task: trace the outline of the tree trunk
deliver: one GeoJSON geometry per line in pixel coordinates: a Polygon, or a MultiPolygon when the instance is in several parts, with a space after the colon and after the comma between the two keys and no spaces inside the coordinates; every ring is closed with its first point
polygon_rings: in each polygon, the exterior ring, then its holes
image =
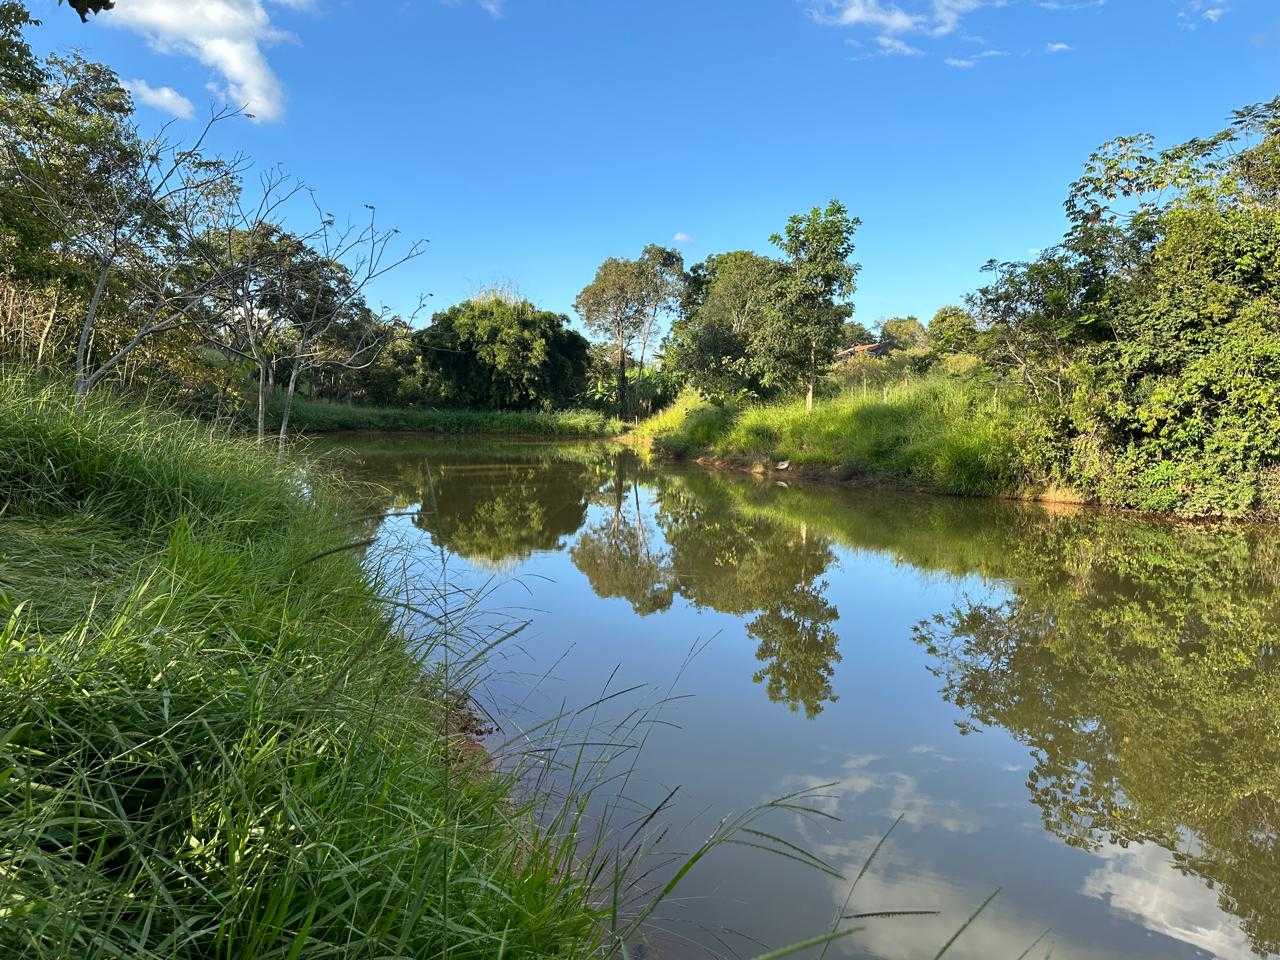
{"type": "Polygon", "coordinates": [[[75,363],[75,377],[74,388],[78,402],[82,403],[90,388],[90,376],[88,372],[89,356],[98,313],[110,271],[109,264],[103,264],[100,269],[93,293],[86,311],[77,347],[75,363]]]}
{"type": "Polygon", "coordinates": [[[816,347],[811,344],[810,370],[807,387],[806,400],[805,406],[806,414],[811,414],[813,409],[816,373],[816,347]]]}
{"type": "Polygon", "coordinates": [[[625,420],[627,407],[626,402],[626,352],[625,345],[620,342],[618,357],[618,412],[619,418],[625,420]]]}
{"type": "Polygon", "coordinates": [[[265,409],[267,385],[267,364],[265,360],[259,359],[258,364],[258,388],[257,421],[257,437],[259,444],[265,441],[265,409]]]}
{"type": "Polygon", "coordinates": [[[278,457],[283,457],[287,436],[287,431],[292,402],[294,397],[300,366],[296,361],[292,366],[283,403],[278,444],[278,457]]]}
{"type": "Polygon", "coordinates": [[[56,318],[59,300],[59,295],[60,291],[55,290],[53,300],[48,319],[45,325],[38,343],[36,362],[36,367],[41,367],[48,338],[54,324],[56,318]]]}

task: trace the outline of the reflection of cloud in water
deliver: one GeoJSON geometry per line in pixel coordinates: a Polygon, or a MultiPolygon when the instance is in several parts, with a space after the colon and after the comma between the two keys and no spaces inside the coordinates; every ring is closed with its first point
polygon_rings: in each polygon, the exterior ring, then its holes
{"type": "MultiPolygon", "coordinates": [[[[939,910],[939,917],[863,920],[866,930],[850,938],[844,954],[869,954],[883,959],[931,957],[966,920],[991,891],[957,886],[937,873],[895,851],[891,840],[881,851],[874,866],[859,883],[848,912],[913,909],[939,910]]],[[[1020,955],[1044,932],[1045,926],[1003,908],[998,898],[947,952],[948,960],[1012,960],[1020,955]]],[[[855,876],[879,838],[867,836],[842,848],[820,851],[848,876],[855,876]]],[[[1057,937],[1052,955],[1058,960],[1116,960],[1114,953],[1081,947],[1057,937]]],[[[850,882],[832,880],[829,885],[835,908],[843,905],[850,882]]],[[[1042,957],[1050,945],[1047,937],[1033,955],[1042,957]]]]}
{"type": "MultiPolygon", "coordinates": [[[[792,776],[785,781],[785,791],[815,790],[804,802],[836,817],[853,811],[892,819],[902,814],[902,826],[883,846],[870,870],[862,877],[846,913],[887,910],[937,910],[938,917],[884,918],[861,921],[867,929],[831,949],[839,955],[876,957],[885,960],[933,956],[992,891],[966,876],[957,884],[899,842],[904,828],[928,835],[930,831],[965,836],[976,834],[985,826],[982,816],[957,803],[938,801],[922,789],[916,777],[900,771],[879,769],[890,761],[871,754],[847,757],[836,774],[792,776]]],[[[1007,897],[995,900],[946,953],[949,960],[1011,960],[1021,955],[1052,923],[1052,918],[1021,916],[1007,897]]],[[[847,879],[826,881],[834,911],[843,906],[851,884],[881,837],[871,836],[824,842],[803,818],[796,823],[808,849],[828,862],[847,879]]],[[[1070,935],[1054,932],[1039,945],[1031,957],[1043,957],[1052,943],[1055,960],[1117,960],[1117,955],[1107,949],[1073,943],[1070,935]]],[[[1194,940],[1168,925],[1146,924],[1151,929],[1209,949],[1210,939],[1194,940]]],[[[1244,960],[1249,955],[1242,936],[1236,935],[1243,953],[1221,952],[1222,960],[1244,960]]],[[[932,749],[910,750],[918,762],[938,759],[932,749]]],[[[1210,896],[1201,915],[1211,918],[1214,905],[1210,896]]],[[[1123,888],[1129,881],[1118,876],[1115,881],[1123,888]]],[[[1109,865],[1095,876],[1105,875],[1109,865]]],[[[1122,906],[1113,895],[1113,905],[1122,906]]]]}
{"type": "Polygon", "coordinates": [[[939,829],[950,833],[967,834],[977,832],[984,824],[979,816],[954,802],[940,802],[933,799],[920,789],[917,779],[909,774],[893,771],[880,772],[869,768],[881,758],[873,755],[848,757],[838,778],[807,775],[792,776],[785,781],[786,793],[795,790],[812,790],[832,784],[821,792],[821,796],[808,802],[834,815],[842,798],[876,794],[884,795],[884,807],[874,812],[893,817],[902,816],[904,824],[917,829],[939,829]]]}
{"type": "Polygon", "coordinates": [[[1169,854],[1158,846],[1146,845],[1124,849],[1112,847],[1099,853],[1107,862],[1087,876],[1082,886],[1084,895],[1108,901],[1112,909],[1132,917],[1149,929],[1195,946],[1222,960],[1246,960],[1255,956],[1237,921],[1219,909],[1216,893],[1199,878],[1182,874],[1172,867],[1169,854]]]}

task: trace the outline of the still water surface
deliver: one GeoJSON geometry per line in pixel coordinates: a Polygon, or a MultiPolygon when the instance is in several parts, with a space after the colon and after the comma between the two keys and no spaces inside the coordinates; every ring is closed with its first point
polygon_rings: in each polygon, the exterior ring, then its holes
{"type": "Polygon", "coordinates": [[[902,820],[860,883],[848,912],[922,908],[942,911],[938,919],[872,920],[865,932],[833,946],[827,956],[927,959],[995,888],[1002,892],[948,953],[955,960],[1015,960],[1049,928],[1030,958],[1244,958],[1280,952],[1280,546],[1272,528],[1186,526],[1029,506],[794,487],[698,470],[648,466],[610,447],[443,443],[403,437],[338,440],[331,445],[342,470],[376,485],[366,506],[390,514],[377,531],[382,544],[412,558],[405,570],[484,589],[488,608],[532,623],[501,655],[487,688],[504,731],[633,683],[691,695],[667,706],[649,735],[627,791],[650,806],[681,785],[669,817],[696,845],[717,816],[805,788],[822,788],[815,803],[839,820],[772,823],[835,867],[844,880],[743,847],[721,847],[694,871],[652,929],[651,957],[755,952],[826,931],[869,851],[899,815],[902,820]]]}

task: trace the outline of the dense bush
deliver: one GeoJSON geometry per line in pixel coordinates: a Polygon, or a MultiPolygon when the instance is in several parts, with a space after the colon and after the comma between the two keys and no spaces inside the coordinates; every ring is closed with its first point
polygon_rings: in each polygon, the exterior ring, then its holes
{"type": "Polygon", "coordinates": [[[1150,156],[1150,138],[1121,138],[1094,154],[1067,201],[1073,227],[1062,244],[1030,263],[992,265],[997,278],[973,298],[983,355],[994,368],[1022,384],[1032,401],[1042,443],[1026,454],[1045,474],[1074,485],[1106,504],[1194,516],[1274,511],[1272,480],[1280,462],[1280,189],[1280,105],[1280,100],[1238,112],[1231,129],[1150,156]]]}

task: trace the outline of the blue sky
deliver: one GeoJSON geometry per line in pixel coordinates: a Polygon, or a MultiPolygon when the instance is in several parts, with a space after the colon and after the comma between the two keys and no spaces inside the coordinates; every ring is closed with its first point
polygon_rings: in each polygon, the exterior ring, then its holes
{"type": "Polygon", "coordinates": [[[1232,108],[1280,94],[1280,0],[411,0],[118,0],[117,9],[87,26],[52,0],[28,0],[45,25],[33,38],[40,49],[80,48],[135,83],[140,114],[149,124],[192,113],[191,131],[217,98],[250,103],[258,118],[219,131],[219,148],[246,151],[261,165],[280,164],[315,187],[330,210],[358,212],[370,202],[384,221],[431,242],[427,256],[382,282],[377,294],[392,306],[410,306],[423,291],[439,309],[494,281],[508,281],[542,306],[565,312],[604,256],[636,254],[648,242],[678,244],[690,262],[729,249],[762,249],[789,214],[838,197],[863,221],[856,258],[864,265],[855,307],[863,323],[909,312],[925,317],[975,287],[988,258],[1022,258],[1060,236],[1064,190],[1092,148],[1112,136],[1146,130],[1169,142],[1220,128],[1232,108]]]}

